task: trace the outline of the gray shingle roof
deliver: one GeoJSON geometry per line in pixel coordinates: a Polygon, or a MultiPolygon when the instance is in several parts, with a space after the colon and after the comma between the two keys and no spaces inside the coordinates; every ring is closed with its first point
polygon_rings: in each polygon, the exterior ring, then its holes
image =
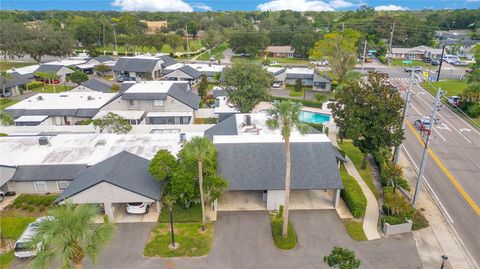
{"type": "Polygon", "coordinates": [[[98,61],[103,63],[104,62],[110,61],[114,59],[110,56],[100,56],[93,58],[98,61]]]}
{"type": "Polygon", "coordinates": [[[123,57],[118,59],[118,60],[113,68],[114,71],[133,72],[152,72],[154,69],[159,60],[160,59],[156,59],[134,58],[129,58],[123,57]]]}
{"type": "Polygon", "coordinates": [[[313,79],[314,75],[312,74],[304,74],[288,73],[287,71],[286,79],[313,79]]]}
{"type": "Polygon", "coordinates": [[[215,125],[205,131],[205,136],[213,140],[213,136],[218,135],[238,135],[238,132],[235,115],[231,115],[231,116],[221,121],[215,125]]]}
{"type": "MultiPolygon", "coordinates": [[[[229,190],[280,190],[284,189],[285,169],[285,162],[284,143],[231,143],[227,144],[215,144],[218,151],[218,173],[227,179],[229,190]]],[[[318,189],[343,189],[343,184],[337,166],[336,150],[330,142],[319,142],[317,143],[291,143],[292,171],[291,188],[299,190],[318,189]]]]}
{"type": "MultiPolygon", "coordinates": [[[[32,74],[26,74],[22,75],[16,72],[11,72],[13,73],[10,73],[12,77],[10,79],[6,80],[6,88],[10,88],[10,87],[22,85],[26,84],[32,80],[34,78],[32,74]]],[[[0,78],[0,85],[3,85],[3,78],[0,78]]]]}
{"type": "Polygon", "coordinates": [[[106,182],[137,194],[159,201],[161,199],[163,183],[157,182],[148,171],[149,161],[141,157],[126,151],[123,151],[115,155],[86,169],[83,173],[76,177],[64,192],[57,198],[56,203],[92,187],[101,182],[106,182]]]}
{"type": "Polygon", "coordinates": [[[174,60],[174,59],[167,55],[164,55],[159,57],[163,62],[162,65],[163,68],[164,66],[164,68],[177,63],[178,62],[174,60]]]}
{"type": "Polygon", "coordinates": [[[16,182],[31,181],[51,181],[64,180],[68,181],[72,180],[82,173],[86,168],[86,164],[57,164],[53,165],[23,165],[17,166],[16,170],[11,180],[16,182]]]}
{"type": "Polygon", "coordinates": [[[202,74],[202,73],[195,69],[190,66],[186,65],[183,66],[164,75],[168,75],[168,74],[178,70],[184,73],[194,79],[196,79],[203,75],[202,74]]]}
{"type": "Polygon", "coordinates": [[[106,93],[110,92],[111,88],[111,85],[102,81],[100,81],[96,79],[89,79],[89,80],[82,83],[81,85],[82,85],[92,90],[100,92],[106,93]]]}
{"type": "Polygon", "coordinates": [[[132,93],[126,92],[125,94],[124,92],[121,98],[123,100],[165,100],[167,96],[167,93],[159,92],[138,93],[132,93]]]}
{"type": "Polygon", "coordinates": [[[57,73],[62,67],[65,67],[62,65],[44,64],[43,64],[39,66],[39,68],[34,72],[53,72],[57,73]]]}
{"type": "Polygon", "coordinates": [[[13,116],[11,117],[17,118],[21,116],[32,116],[36,115],[55,116],[64,116],[85,117],[90,118],[96,115],[100,109],[93,108],[65,109],[7,109],[3,110],[13,116]]]}

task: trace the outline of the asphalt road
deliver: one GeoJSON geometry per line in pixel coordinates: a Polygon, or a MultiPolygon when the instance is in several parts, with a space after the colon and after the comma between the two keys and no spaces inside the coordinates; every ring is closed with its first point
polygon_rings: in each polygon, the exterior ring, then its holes
{"type": "MultiPolygon", "coordinates": [[[[478,264],[480,264],[480,146],[480,132],[445,106],[437,114],[438,122],[434,128],[430,143],[431,152],[428,157],[424,177],[444,208],[444,212],[456,232],[478,264]]],[[[423,147],[419,139],[418,132],[413,125],[415,120],[431,114],[434,97],[419,86],[414,86],[410,106],[407,115],[407,123],[403,151],[420,167],[423,147]]],[[[406,73],[402,74],[396,70],[387,70],[393,80],[402,83],[406,86],[408,82],[406,73]]]]}

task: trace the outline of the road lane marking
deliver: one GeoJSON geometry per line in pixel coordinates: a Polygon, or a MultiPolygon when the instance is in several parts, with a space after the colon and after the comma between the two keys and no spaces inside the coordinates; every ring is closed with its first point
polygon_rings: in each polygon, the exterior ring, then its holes
{"type": "Polygon", "coordinates": [[[472,130],[468,128],[462,128],[458,130],[461,132],[469,132],[472,130]]]}
{"type": "MultiPolygon", "coordinates": [[[[479,216],[480,216],[480,208],[476,204],[465,191],[448,169],[445,166],[437,156],[431,149],[428,149],[428,152],[431,157],[437,164],[443,172],[457,189],[464,198],[470,205],[479,216]]],[[[424,143],[417,131],[414,128],[411,123],[407,121],[406,123],[409,128],[414,134],[418,141],[423,145],[424,145],[424,143]]]]}
{"type": "MultiPolygon", "coordinates": [[[[426,177],[422,175],[423,183],[425,183],[427,187],[439,204],[441,208],[442,212],[443,210],[449,222],[453,224],[454,222],[453,218],[450,215],[447,211],[445,207],[440,200],[429,183],[426,177]]],[[[414,169],[417,173],[418,175],[418,167],[414,161],[412,157],[404,145],[402,143],[402,147],[410,160],[411,164],[412,164],[414,169]]]]}

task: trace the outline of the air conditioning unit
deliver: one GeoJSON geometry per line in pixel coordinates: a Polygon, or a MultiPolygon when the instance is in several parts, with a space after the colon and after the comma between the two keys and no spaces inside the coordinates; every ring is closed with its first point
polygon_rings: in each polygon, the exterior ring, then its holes
{"type": "Polygon", "coordinates": [[[187,141],[187,138],[186,133],[180,133],[179,140],[180,143],[183,143],[187,141]]]}
{"type": "Polygon", "coordinates": [[[40,146],[44,145],[48,145],[49,143],[48,138],[46,137],[41,137],[38,139],[39,143],[40,146]]]}

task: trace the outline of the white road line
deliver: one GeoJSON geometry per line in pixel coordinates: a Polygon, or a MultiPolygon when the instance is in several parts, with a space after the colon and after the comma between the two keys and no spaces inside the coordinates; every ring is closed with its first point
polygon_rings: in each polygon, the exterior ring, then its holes
{"type": "MultiPolygon", "coordinates": [[[[467,142],[471,144],[472,142],[461,132],[454,126],[440,113],[438,113],[439,117],[442,117],[444,121],[448,124],[462,136],[467,142]]],[[[424,103],[426,104],[429,109],[433,109],[432,108],[426,101],[421,98],[417,98],[420,100],[424,103]]]]}
{"type": "MultiPolygon", "coordinates": [[[[425,176],[422,176],[423,181],[434,197],[437,201],[441,209],[444,213],[446,217],[447,217],[449,222],[453,224],[455,222],[454,221],[438,197],[429,183],[425,176]]],[[[414,162],[412,157],[404,145],[402,143],[402,147],[410,161],[410,162],[413,166],[414,169],[418,176],[418,167],[415,162],[414,162]]]]}
{"type": "MultiPolygon", "coordinates": [[[[444,141],[445,143],[446,141],[446,140],[437,129],[438,128],[433,128],[433,131],[437,133],[444,141]]],[[[416,107],[412,104],[410,106],[420,115],[422,115],[416,107]]]]}

